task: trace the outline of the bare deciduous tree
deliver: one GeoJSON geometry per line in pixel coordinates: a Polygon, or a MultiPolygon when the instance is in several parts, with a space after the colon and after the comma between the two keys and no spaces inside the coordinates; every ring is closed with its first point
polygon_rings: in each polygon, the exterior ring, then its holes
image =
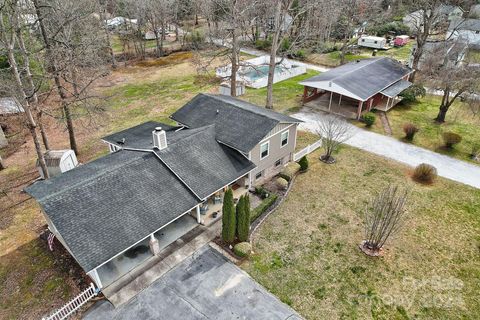
{"type": "Polygon", "coordinates": [[[322,141],[322,147],[324,148],[325,152],[320,158],[323,162],[331,164],[335,162],[333,154],[342,144],[353,136],[353,132],[352,127],[349,123],[342,118],[332,115],[327,115],[322,117],[317,123],[318,128],[317,133],[322,141]]]}
{"type": "Polygon", "coordinates": [[[402,191],[398,186],[389,186],[377,195],[366,208],[364,226],[365,230],[365,238],[360,247],[367,255],[377,256],[381,254],[381,249],[389,238],[398,231],[401,226],[405,211],[405,205],[407,200],[408,194],[407,190],[402,191]]]}
{"type": "Polygon", "coordinates": [[[40,166],[45,178],[49,177],[44,156],[37,133],[37,125],[32,110],[29,94],[30,90],[30,84],[23,84],[21,73],[17,59],[18,51],[23,59],[27,58],[24,50],[18,50],[19,35],[18,29],[21,29],[21,25],[19,12],[20,8],[20,3],[16,0],[8,0],[2,2],[0,8],[0,43],[6,50],[11,73],[14,81],[17,94],[25,112],[26,123],[33,140],[40,166]]]}
{"type": "Polygon", "coordinates": [[[448,111],[452,105],[459,97],[464,96],[465,100],[472,100],[472,106],[476,98],[476,93],[480,88],[478,80],[480,76],[480,68],[469,63],[468,59],[464,59],[466,52],[468,48],[468,44],[461,39],[445,42],[429,52],[422,63],[422,70],[419,78],[432,88],[443,92],[442,99],[435,121],[439,123],[445,122],[446,116],[448,111]]]}

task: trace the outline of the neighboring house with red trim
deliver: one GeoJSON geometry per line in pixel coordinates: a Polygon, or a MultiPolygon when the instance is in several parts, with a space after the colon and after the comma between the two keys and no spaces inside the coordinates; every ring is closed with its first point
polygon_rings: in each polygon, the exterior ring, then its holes
{"type": "Polygon", "coordinates": [[[413,70],[390,58],[382,57],[359,60],[346,64],[300,82],[304,87],[303,104],[311,108],[341,115],[349,118],[360,119],[362,114],[373,109],[387,111],[401,101],[400,93],[412,85],[408,79],[413,70]]]}

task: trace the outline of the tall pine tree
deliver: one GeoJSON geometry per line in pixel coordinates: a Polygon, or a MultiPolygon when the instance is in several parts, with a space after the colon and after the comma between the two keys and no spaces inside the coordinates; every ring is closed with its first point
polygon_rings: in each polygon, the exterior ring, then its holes
{"type": "Polygon", "coordinates": [[[236,216],[234,203],[233,198],[233,193],[231,189],[229,189],[225,192],[223,205],[222,210],[222,239],[227,243],[233,243],[235,239],[236,221],[236,216]]]}

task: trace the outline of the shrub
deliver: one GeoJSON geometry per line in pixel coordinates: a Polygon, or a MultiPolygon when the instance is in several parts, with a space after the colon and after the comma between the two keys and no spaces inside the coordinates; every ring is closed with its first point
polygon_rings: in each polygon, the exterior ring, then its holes
{"type": "Polygon", "coordinates": [[[285,179],[281,177],[278,177],[275,182],[277,187],[282,190],[286,190],[288,187],[288,181],[285,179]]]}
{"type": "Polygon", "coordinates": [[[267,190],[261,186],[258,187],[255,187],[255,194],[256,194],[261,197],[260,198],[264,199],[268,197],[269,193],[268,190],[267,190]]]}
{"type": "Polygon", "coordinates": [[[455,146],[454,145],[459,143],[462,141],[462,137],[459,135],[455,133],[451,132],[447,132],[443,133],[443,139],[446,147],[450,149],[451,149],[455,146]]]}
{"type": "Polygon", "coordinates": [[[366,112],[362,117],[362,119],[365,123],[367,127],[371,127],[375,122],[376,120],[376,116],[375,114],[371,112],[366,112]]]}
{"type": "Polygon", "coordinates": [[[240,241],[247,241],[249,236],[250,220],[250,207],[249,209],[250,204],[248,195],[240,197],[239,201],[236,208],[237,218],[237,236],[240,241]]]}
{"type": "Polygon", "coordinates": [[[200,49],[205,42],[205,38],[204,34],[199,31],[196,30],[187,35],[185,39],[190,48],[195,49],[200,49]]]}
{"type": "Polygon", "coordinates": [[[277,200],[278,196],[279,195],[274,194],[270,194],[270,196],[262,201],[260,205],[255,208],[251,213],[250,218],[250,222],[252,222],[256,219],[262,214],[277,200]]]}
{"type": "Polygon", "coordinates": [[[291,162],[280,172],[280,176],[288,181],[290,181],[296,173],[300,170],[300,166],[299,164],[295,162],[291,162]]]}
{"type": "Polygon", "coordinates": [[[235,254],[236,255],[243,258],[244,257],[249,257],[252,251],[252,247],[250,243],[248,242],[240,242],[234,246],[233,250],[235,254]]]}
{"type": "Polygon", "coordinates": [[[269,48],[271,45],[271,38],[269,38],[264,40],[260,39],[257,39],[255,42],[255,48],[260,50],[264,50],[269,48]]]}
{"type": "Polygon", "coordinates": [[[303,172],[307,171],[309,166],[309,164],[308,160],[306,156],[303,156],[299,161],[298,163],[300,167],[300,171],[303,172]]]}
{"type": "Polygon", "coordinates": [[[410,123],[406,123],[403,127],[403,130],[405,134],[405,139],[409,141],[411,141],[413,140],[415,135],[419,130],[414,124],[410,123]]]}
{"type": "Polygon", "coordinates": [[[306,56],[306,54],[304,50],[300,49],[301,50],[298,50],[292,54],[292,57],[299,60],[305,60],[306,56]]]}
{"type": "Polygon", "coordinates": [[[424,163],[422,163],[415,168],[413,175],[413,179],[419,182],[424,183],[430,184],[434,182],[437,177],[437,171],[435,167],[431,165],[424,163]]]}
{"type": "Polygon", "coordinates": [[[422,97],[426,95],[426,90],[423,86],[415,84],[410,87],[402,91],[399,95],[403,99],[402,102],[407,103],[415,102],[416,101],[418,97],[422,97]]]}
{"type": "Polygon", "coordinates": [[[235,238],[236,228],[236,216],[233,198],[233,193],[231,189],[229,189],[225,192],[223,205],[222,210],[222,238],[226,243],[230,243],[234,242],[235,238]]]}

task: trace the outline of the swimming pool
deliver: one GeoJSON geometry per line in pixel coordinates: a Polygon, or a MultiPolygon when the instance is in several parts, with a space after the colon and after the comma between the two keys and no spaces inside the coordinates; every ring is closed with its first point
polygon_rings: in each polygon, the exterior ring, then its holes
{"type": "MultiPolygon", "coordinates": [[[[244,61],[242,65],[237,72],[237,79],[243,81],[246,86],[254,88],[262,88],[267,86],[270,56],[262,56],[260,57],[244,61]]],[[[298,65],[286,59],[277,58],[278,65],[275,68],[273,83],[285,80],[298,75],[306,73],[306,68],[302,65],[298,65]]],[[[228,65],[223,67],[217,68],[216,72],[217,76],[225,79],[231,77],[231,66],[228,65]]]]}

